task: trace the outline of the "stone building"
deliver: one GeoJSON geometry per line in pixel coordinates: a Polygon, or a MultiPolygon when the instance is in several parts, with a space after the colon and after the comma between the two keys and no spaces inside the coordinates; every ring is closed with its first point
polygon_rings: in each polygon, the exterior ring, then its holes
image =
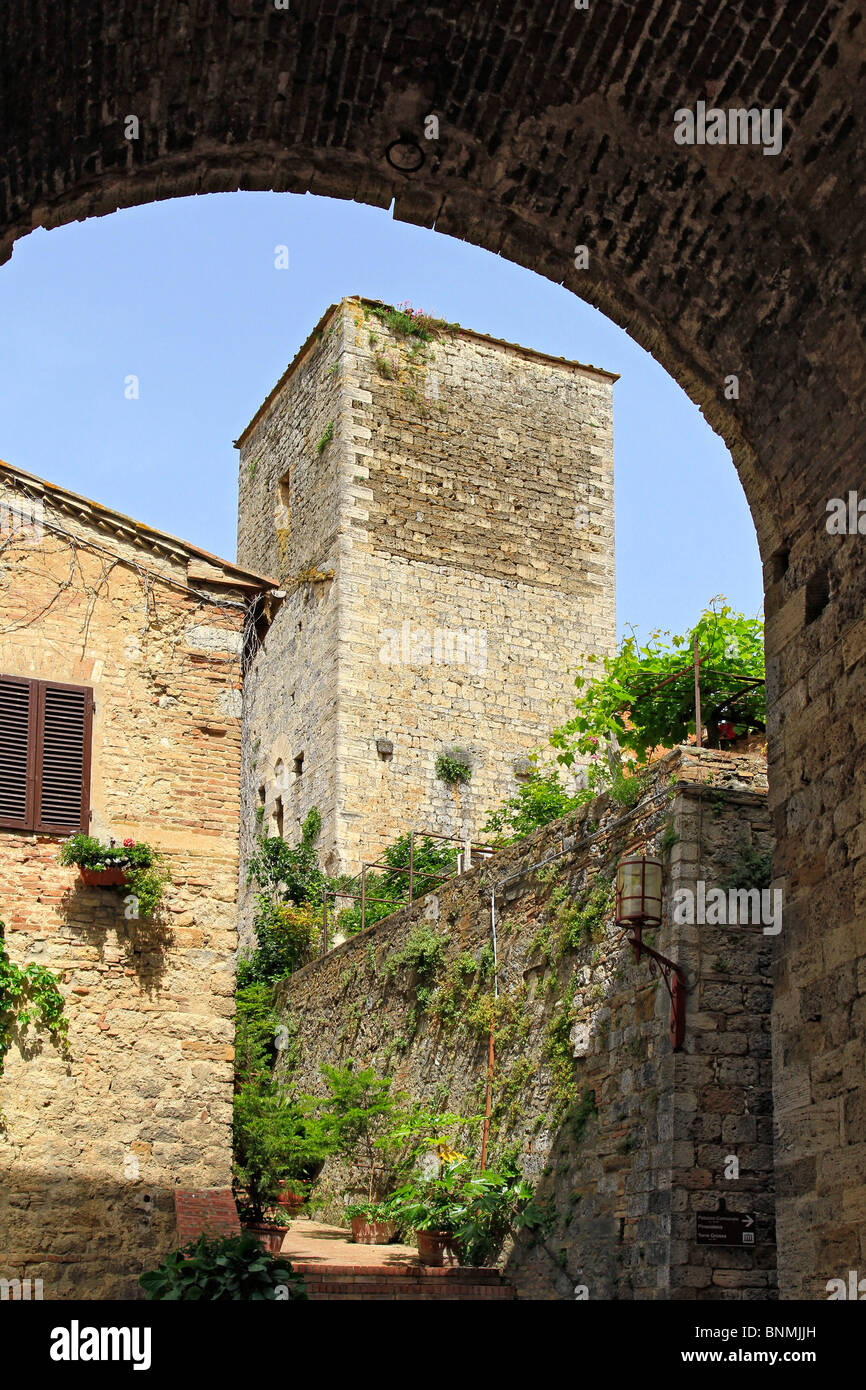
{"type": "Polygon", "coordinates": [[[409,828],[462,837],[478,835],[488,810],[514,791],[530,768],[527,757],[573,709],[573,678],[582,653],[607,654],[615,641],[612,409],[612,373],[546,356],[451,325],[415,319],[362,299],[346,298],[328,310],[240,438],[239,560],[278,576],[286,597],[246,681],[245,746],[251,751],[243,818],[248,839],[258,825],[293,839],[311,806],[324,817],[320,846],[328,869],[354,871],[409,828]],[[443,754],[472,769],[469,781],[449,781],[441,777],[443,754]]]}
{"type": "Polygon", "coordinates": [[[41,1034],[14,1035],[0,1083],[0,1106],[7,1122],[0,1135],[0,1274],[7,1278],[42,1278],[45,1298],[136,1296],[138,1273],[157,1264],[175,1240],[174,1198],[180,1190],[227,1188],[230,1182],[238,858],[241,672],[244,646],[251,637],[259,598],[272,582],[3,463],[0,482],[0,907],[11,961],[44,965],[59,977],[69,1023],[68,1060],[41,1034]],[[83,884],[76,869],[58,864],[60,840],[80,828],[104,839],[147,841],[163,850],[173,880],[154,918],[131,918],[122,893],[83,884]]]}

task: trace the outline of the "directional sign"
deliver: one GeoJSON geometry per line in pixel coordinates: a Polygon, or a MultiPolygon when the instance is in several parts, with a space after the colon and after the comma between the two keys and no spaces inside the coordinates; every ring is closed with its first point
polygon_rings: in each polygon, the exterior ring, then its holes
{"type": "Polygon", "coordinates": [[[696,1216],[696,1240],[698,1244],[742,1247],[755,1244],[756,1218],[751,1214],[720,1212],[712,1213],[698,1212],[696,1216]]]}

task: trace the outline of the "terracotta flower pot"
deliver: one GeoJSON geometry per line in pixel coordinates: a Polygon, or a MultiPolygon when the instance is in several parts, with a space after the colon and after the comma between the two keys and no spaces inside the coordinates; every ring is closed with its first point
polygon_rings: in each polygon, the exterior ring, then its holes
{"type": "Polygon", "coordinates": [[[268,1253],[274,1255],[279,1255],[283,1241],[287,1233],[286,1228],[263,1223],[247,1223],[244,1228],[257,1239],[264,1250],[268,1253]]]}
{"type": "Polygon", "coordinates": [[[392,1239],[396,1230],[395,1223],[390,1221],[372,1220],[365,1216],[356,1216],[351,1218],[352,1242],[367,1245],[387,1245],[392,1239]]]}
{"type": "Polygon", "coordinates": [[[128,880],[128,873],[126,869],[117,868],[94,869],[79,865],[80,877],[87,886],[104,887],[110,887],[125,886],[128,880]]]}
{"type": "Polygon", "coordinates": [[[419,1260],[423,1264],[440,1267],[446,1263],[446,1252],[449,1256],[447,1263],[452,1264],[457,1263],[453,1246],[453,1236],[447,1232],[424,1230],[417,1230],[415,1234],[419,1260]]]}
{"type": "Polygon", "coordinates": [[[277,1199],[278,1204],[280,1207],[290,1211],[298,1211],[302,1209],[305,1203],[306,1198],[303,1192],[296,1191],[290,1187],[285,1187],[280,1192],[277,1199]]]}

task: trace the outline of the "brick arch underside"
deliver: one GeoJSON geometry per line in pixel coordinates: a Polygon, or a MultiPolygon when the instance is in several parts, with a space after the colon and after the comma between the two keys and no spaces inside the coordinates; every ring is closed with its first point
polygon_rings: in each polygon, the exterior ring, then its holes
{"type": "MultiPolygon", "coordinates": [[[[563,284],[610,315],[667,368],[729,444],[751,508],[763,557],[766,593],[771,796],[778,846],[774,869],[785,894],[785,924],[778,947],[773,1030],[780,1282],[784,1296],[822,1296],[825,1281],[866,1259],[866,1068],[865,793],[857,775],[864,761],[865,570],[856,537],[829,537],[823,524],[827,499],[863,487],[864,237],[858,157],[865,115],[855,102],[865,24],[851,0],[800,7],[693,0],[617,4],[593,0],[588,11],[546,4],[412,7],[388,2],[325,6],[302,0],[279,12],[263,0],[236,0],[229,6],[119,0],[110,7],[8,0],[0,17],[0,262],[27,231],[166,197],[243,188],[310,192],[394,208],[394,216],[471,241],[563,284]],[[672,112],[701,98],[717,105],[781,107],[786,141],[777,158],[753,148],[676,146],[672,112]],[[425,161],[412,175],[391,169],[384,149],[398,137],[418,142],[425,161]],[[424,139],[424,119],[439,116],[439,140],[424,139]],[[725,401],[724,381],[739,377],[740,400],[725,401]],[[127,115],[140,118],[139,139],[123,138],[127,115]],[[576,245],[588,246],[589,269],[574,268],[576,245]]],[[[718,546],[709,515],[690,518],[718,546]]]]}

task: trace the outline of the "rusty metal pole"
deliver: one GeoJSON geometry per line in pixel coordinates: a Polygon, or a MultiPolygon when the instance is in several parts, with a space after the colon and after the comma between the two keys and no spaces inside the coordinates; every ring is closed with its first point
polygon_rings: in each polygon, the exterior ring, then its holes
{"type": "Polygon", "coordinates": [[[696,716],[696,745],[699,750],[702,746],[702,727],[701,706],[699,676],[699,666],[698,645],[697,638],[695,638],[694,645],[695,700],[696,716]]]}
{"type": "Polygon", "coordinates": [[[413,901],[414,875],[414,838],[415,834],[414,829],[410,833],[410,855],[408,900],[410,906],[413,901]]]}
{"type": "Polygon", "coordinates": [[[491,1025],[489,1040],[488,1067],[486,1101],[480,1167],[481,1172],[485,1171],[486,1165],[488,1135],[491,1106],[494,1062],[494,1036],[493,1025],[491,1025]]]}
{"type": "Polygon", "coordinates": [[[327,903],[327,889],[323,889],[323,949],[322,954],[327,954],[328,948],[328,926],[327,903]]]}
{"type": "Polygon", "coordinates": [[[365,926],[366,887],[366,863],[362,863],[361,880],[361,911],[362,915],[361,930],[364,930],[365,926]]]}
{"type": "Polygon", "coordinates": [[[490,917],[493,957],[494,1008],[490,1026],[486,1102],[482,1142],[481,1171],[485,1171],[491,1106],[494,1063],[494,1033],[496,1017],[496,1005],[498,1001],[498,954],[496,932],[496,886],[491,887],[490,917]]]}

